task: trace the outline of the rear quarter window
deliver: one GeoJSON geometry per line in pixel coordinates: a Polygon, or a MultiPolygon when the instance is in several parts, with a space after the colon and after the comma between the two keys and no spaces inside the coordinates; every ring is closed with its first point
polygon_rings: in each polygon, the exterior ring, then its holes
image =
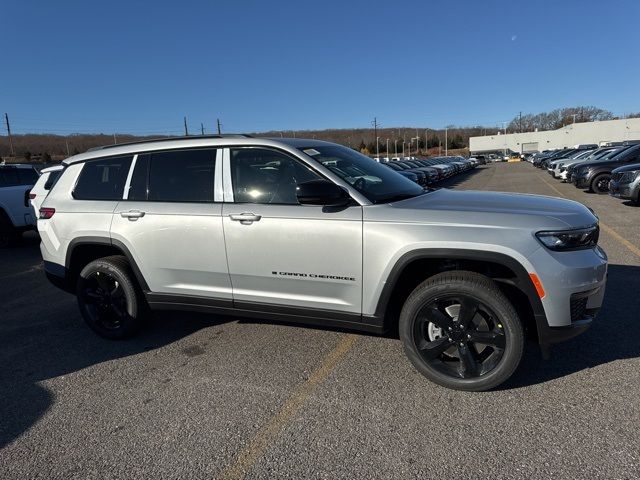
{"type": "Polygon", "coordinates": [[[73,198],[80,200],[118,200],[122,199],[125,184],[133,156],[122,156],[118,157],[109,157],[96,160],[87,161],[84,165],[80,173],[75,187],[73,191],[73,198]]]}

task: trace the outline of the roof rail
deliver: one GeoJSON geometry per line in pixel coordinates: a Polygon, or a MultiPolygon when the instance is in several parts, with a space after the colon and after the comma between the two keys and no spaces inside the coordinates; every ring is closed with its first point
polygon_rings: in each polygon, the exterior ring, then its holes
{"type": "Polygon", "coordinates": [[[216,134],[214,135],[202,135],[182,136],[166,137],[154,139],[141,140],[137,141],[119,143],[89,148],[87,151],[88,152],[124,146],[169,141],[192,139],[192,140],[205,139],[232,138],[254,138],[248,134],[216,134]]]}

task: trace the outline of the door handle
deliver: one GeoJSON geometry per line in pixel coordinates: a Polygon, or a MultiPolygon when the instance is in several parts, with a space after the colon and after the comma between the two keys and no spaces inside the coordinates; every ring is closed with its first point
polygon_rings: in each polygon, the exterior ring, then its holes
{"type": "Polygon", "coordinates": [[[230,214],[229,217],[232,221],[238,221],[244,225],[249,225],[256,221],[260,221],[261,215],[250,213],[243,213],[241,214],[230,214]]]}
{"type": "Polygon", "coordinates": [[[122,212],[120,213],[121,217],[126,218],[127,218],[131,221],[135,221],[139,218],[144,217],[145,213],[145,212],[137,210],[129,210],[131,211],[122,212]]]}

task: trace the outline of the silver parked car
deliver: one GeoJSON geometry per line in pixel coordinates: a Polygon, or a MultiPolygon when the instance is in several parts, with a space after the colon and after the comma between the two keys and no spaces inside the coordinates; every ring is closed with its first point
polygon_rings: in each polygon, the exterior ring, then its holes
{"type": "Polygon", "coordinates": [[[605,290],[607,257],[598,244],[598,220],[585,206],[573,201],[533,195],[423,188],[384,165],[345,147],[317,140],[295,139],[261,139],[238,135],[171,139],[105,147],[67,158],[64,170],[40,207],[38,226],[45,271],[53,283],[77,295],[80,312],[89,326],[103,337],[118,339],[130,336],[141,327],[144,312],[157,309],[187,309],[383,332],[397,327],[408,358],[423,375],[442,386],[477,391],[493,388],[507,380],[520,363],[526,336],[545,346],[574,336],[588,328],[601,304],[605,290]]]}

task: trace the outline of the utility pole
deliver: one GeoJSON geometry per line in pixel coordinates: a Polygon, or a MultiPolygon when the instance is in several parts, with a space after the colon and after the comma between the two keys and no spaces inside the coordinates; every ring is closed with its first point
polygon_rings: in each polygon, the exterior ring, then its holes
{"type": "Polygon", "coordinates": [[[374,138],[376,138],[376,144],[377,142],[377,136],[378,138],[377,132],[378,126],[379,126],[377,121],[377,117],[374,117],[373,122],[372,120],[372,125],[374,128],[374,138]]]}
{"type": "Polygon", "coordinates": [[[386,141],[386,150],[385,150],[387,158],[389,157],[389,138],[387,138],[386,141]]]}
{"type": "Polygon", "coordinates": [[[445,130],[445,156],[448,156],[448,126],[445,130]]]}
{"type": "Polygon", "coordinates": [[[205,136],[204,135],[204,127],[202,122],[201,124],[201,135],[205,136]]]}
{"type": "Polygon", "coordinates": [[[113,133],[114,144],[118,143],[117,142],[117,138],[115,133],[113,133]]]}
{"type": "Polygon", "coordinates": [[[221,125],[220,120],[221,119],[217,118],[217,131],[220,136],[221,133],[221,125]]]}
{"type": "Polygon", "coordinates": [[[189,136],[186,117],[187,116],[183,117],[184,123],[185,136],[189,136]]]}
{"type": "Polygon", "coordinates": [[[376,157],[380,158],[379,157],[379,138],[380,137],[376,136],[376,157]]]}
{"type": "Polygon", "coordinates": [[[522,133],[522,113],[520,110],[519,117],[519,133],[522,133]]]}
{"type": "Polygon", "coordinates": [[[398,140],[396,139],[394,139],[395,151],[395,157],[399,156],[398,155],[398,151],[397,146],[398,140]]]}
{"type": "Polygon", "coordinates": [[[67,154],[68,158],[70,156],[70,152],[69,147],[68,140],[66,137],[65,140],[67,154]]]}
{"type": "Polygon", "coordinates": [[[10,150],[12,158],[15,154],[12,138],[12,137],[8,115],[9,114],[5,113],[5,117],[6,127],[10,145],[10,150]]]}

